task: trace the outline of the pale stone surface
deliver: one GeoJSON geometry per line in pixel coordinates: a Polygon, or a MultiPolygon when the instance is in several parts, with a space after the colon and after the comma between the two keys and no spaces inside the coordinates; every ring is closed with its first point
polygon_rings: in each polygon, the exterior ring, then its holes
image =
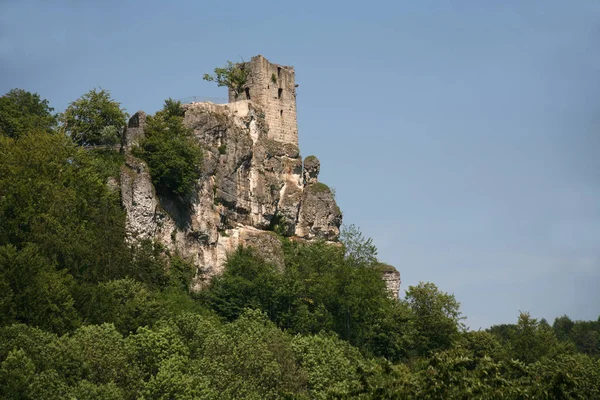
{"type": "Polygon", "coordinates": [[[399,298],[400,285],[401,285],[400,273],[392,266],[381,262],[378,266],[382,274],[382,279],[385,283],[386,287],[392,298],[397,299],[399,298]]]}
{"type": "Polygon", "coordinates": [[[342,215],[340,210],[336,203],[332,192],[325,184],[319,183],[314,183],[306,186],[303,192],[300,207],[298,221],[296,228],[296,235],[300,237],[311,239],[315,238],[329,240],[336,240],[339,235],[339,226],[341,225],[342,215]]]}
{"type": "Polygon", "coordinates": [[[132,146],[138,144],[144,137],[144,131],[146,124],[146,114],[142,111],[138,111],[130,118],[128,124],[124,129],[122,137],[122,141],[121,145],[123,150],[130,150],[132,146]]]}
{"type": "Polygon", "coordinates": [[[184,124],[190,128],[203,149],[204,159],[194,201],[189,210],[182,210],[171,200],[156,196],[146,164],[127,153],[127,162],[121,172],[121,188],[123,203],[127,212],[127,225],[130,239],[150,239],[159,241],[167,248],[193,261],[199,270],[192,289],[199,290],[207,279],[221,272],[227,256],[240,245],[256,247],[264,258],[282,267],[283,259],[280,242],[270,230],[277,224],[277,231],[287,236],[296,235],[307,239],[318,238],[336,241],[342,217],[331,193],[313,193],[314,187],[304,186],[303,165],[297,145],[278,141],[269,137],[269,131],[262,108],[252,101],[238,101],[230,104],[195,103],[184,105],[184,124]],[[300,219],[305,229],[296,229],[300,219]]]}
{"type": "Polygon", "coordinates": [[[304,161],[304,185],[318,182],[318,175],[320,171],[320,162],[317,157],[313,156],[307,156],[304,161]]]}
{"type": "Polygon", "coordinates": [[[262,108],[264,113],[264,117],[269,128],[268,133],[268,138],[284,143],[298,145],[298,133],[296,111],[296,95],[295,72],[293,67],[280,65],[271,63],[261,55],[257,55],[243,65],[249,72],[248,81],[241,93],[236,94],[230,89],[229,94],[230,105],[240,101],[249,100],[262,108]]]}
{"type": "Polygon", "coordinates": [[[155,217],[158,202],[146,163],[132,156],[127,154],[125,164],[121,169],[120,177],[122,202],[127,212],[126,217],[126,224],[127,232],[130,238],[143,240],[153,238],[157,228],[155,217]]]}

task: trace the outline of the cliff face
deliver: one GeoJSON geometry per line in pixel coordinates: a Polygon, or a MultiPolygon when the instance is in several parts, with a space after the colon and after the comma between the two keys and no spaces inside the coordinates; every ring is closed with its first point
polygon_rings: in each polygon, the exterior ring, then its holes
{"type": "MultiPolygon", "coordinates": [[[[204,159],[195,199],[190,209],[181,210],[172,200],[157,197],[146,164],[130,154],[129,150],[143,139],[146,115],[141,111],[133,115],[123,135],[122,145],[126,154],[126,163],[121,172],[121,186],[123,203],[127,213],[127,229],[131,240],[153,240],[193,261],[199,270],[192,289],[199,290],[205,280],[222,271],[227,255],[241,245],[257,247],[264,257],[277,265],[283,265],[283,256],[279,239],[273,232],[306,240],[318,239],[335,242],[338,238],[342,215],[330,189],[318,180],[320,164],[316,157],[311,156],[302,161],[298,147],[295,100],[296,92],[295,77],[293,68],[270,63],[262,56],[257,56],[245,65],[251,73],[245,89],[234,97],[230,92],[230,103],[222,105],[210,103],[194,103],[184,105],[184,124],[191,129],[203,149],[204,159]]],[[[399,285],[399,273],[396,285],[393,273],[385,278],[392,295],[397,298],[399,285]]]]}
{"type": "MultiPolygon", "coordinates": [[[[329,188],[318,181],[318,160],[314,157],[307,158],[307,180],[303,176],[303,164],[297,146],[268,138],[268,127],[260,107],[248,100],[228,104],[196,103],[185,105],[184,124],[193,130],[195,136],[204,149],[204,160],[196,198],[191,209],[183,212],[167,199],[160,199],[156,196],[146,163],[128,154],[126,164],[121,173],[122,200],[127,211],[128,231],[132,239],[152,239],[194,261],[199,270],[195,287],[200,288],[203,280],[221,271],[227,255],[241,244],[257,247],[266,258],[278,264],[283,263],[280,242],[270,230],[274,229],[287,236],[334,241],[338,238],[342,215],[329,188]]],[[[126,146],[129,138],[139,140],[141,114],[137,113],[131,119],[129,131],[134,130],[135,135],[124,134],[126,146]]]]}

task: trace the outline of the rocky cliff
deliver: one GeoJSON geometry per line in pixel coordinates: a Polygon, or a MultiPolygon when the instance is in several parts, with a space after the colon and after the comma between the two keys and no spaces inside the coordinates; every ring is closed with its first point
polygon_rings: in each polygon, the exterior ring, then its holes
{"type": "MultiPolygon", "coordinates": [[[[183,106],[185,110],[184,124],[193,130],[195,138],[201,143],[204,150],[204,160],[196,197],[189,212],[182,213],[169,199],[159,199],[154,190],[146,164],[128,153],[121,174],[122,199],[127,212],[127,226],[131,238],[158,240],[167,248],[193,260],[199,269],[197,287],[201,286],[202,280],[220,272],[228,254],[241,244],[258,247],[266,258],[276,263],[282,263],[280,243],[272,231],[305,239],[337,240],[342,216],[330,189],[318,181],[318,160],[314,157],[307,158],[305,171],[298,149],[295,145],[278,142],[267,137],[267,126],[260,107],[248,100],[228,104],[194,103],[183,106]]],[[[128,145],[143,136],[143,125],[138,124],[143,115],[140,111],[133,116],[126,131],[124,143],[128,145]]]]}
{"type": "MultiPolygon", "coordinates": [[[[129,153],[129,149],[144,137],[145,114],[140,111],[132,116],[124,133],[122,144],[126,154],[126,163],[121,172],[121,187],[123,203],[127,213],[127,229],[131,240],[151,239],[193,261],[198,269],[193,289],[199,290],[206,279],[221,272],[228,254],[241,245],[257,247],[267,260],[279,265],[283,263],[281,246],[276,234],[307,240],[337,241],[342,220],[342,215],[328,186],[318,181],[320,163],[314,155],[302,160],[295,137],[282,142],[284,135],[273,133],[272,126],[279,130],[280,122],[269,120],[269,115],[279,115],[271,111],[268,115],[260,101],[243,99],[226,104],[196,103],[184,105],[184,124],[191,129],[204,150],[204,160],[195,198],[190,209],[182,210],[171,200],[157,197],[146,164],[129,153]]],[[[293,102],[295,106],[295,88],[293,84],[293,70],[286,66],[288,75],[286,85],[292,88],[293,102]]],[[[278,67],[259,56],[258,64],[278,67]]],[[[275,88],[277,98],[292,102],[275,88]]],[[[399,290],[392,285],[394,296],[399,290]]],[[[256,83],[251,88],[256,91],[256,83]]]]}

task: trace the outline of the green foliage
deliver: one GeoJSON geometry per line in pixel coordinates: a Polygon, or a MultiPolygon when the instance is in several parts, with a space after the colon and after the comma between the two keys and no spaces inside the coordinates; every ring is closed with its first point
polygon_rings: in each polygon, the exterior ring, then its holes
{"type": "Polygon", "coordinates": [[[291,347],[291,337],[280,330],[262,313],[258,311],[247,310],[234,322],[225,326],[220,330],[215,330],[206,339],[204,346],[204,356],[198,366],[201,371],[205,371],[210,378],[211,384],[220,394],[219,398],[227,399],[234,398],[245,398],[268,399],[291,397],[293,393],[302,394],[306,379],[304,371],[300,370],[296,364],[295,357],[291,347]]]}
{"type": "MultiPolygon", "coordinates": [[[[368,353],[387,356],[393,359],[398,359],[405,355],[407,350],[410,313],[404,305],[389,299],[379,271],[368,266],[360,266],[353,260],[345,259],[343,249],[322,243],[307,245],[285,242],[286,268],[282,271],[263,261],[252,249],[239,249],[228,261],[223,275],[213,278],[211,285],[201,294],[208,306],[229,320],[235,320],[245,308],[261,309],[280,327],[296,333],[309,334],[332,331],[368,353]]],[[[358,252],[357,256],[366,257],[358,252]]]]}
{"type": "Polygon", "coordinates": [[[205,296],[206,302],[220,315],[231,321],[239,317],[245,308],[258,308],[271,313],[275,312],[274,296],[281,282],[281,277],[274,266],[265,262],[264,260],[257,256],[255,251],[250,248],[241,248],[228,258],[224,273],[220,276],[214,278],[209,287],[202,295],[205,296]]]}
{"type": "Polygon", "coordinates": [[[296,336],[292,343],[292,347],[301,367],[308,372],[308,392],[311,399],[341,398],[347,396],[358,388],[360,384],[360,370],[365,368],[367,364],[358,351],[347,343],[331,335],[319,334],[308,336],[296,336]]]}
{"type": "Polygon", "coordinates": [[[215,67],[213,75],[208,74],[204,74],[203,79],[210,82],[216,82],[219,87],[226,86],[234,92],[236,98],[242,91],[250,75],[249,70],[245,68],[245,63],[234,63],[230,61],[227,61],[227,65],[223,67],[215,67]]]}
{"type": "Polygon", "coordinates": [[[340,234],[340,240],[344,246],[346,259],[350,262],[357,265],[368,265],[366,266],[374,265],[377,261],[377,250],[371,238],[365,238],[360,231],[359,228],[352,224],[349,226],[343,226],[340,234]]]}
{"type": "MultiPolygon", "coordinates": [[[[283,267],[266,263],[257,250],[242,248],[230,256],[223,274],[213,279],[202,293],[192,296],[188,291],[196,268],[177,254],[167,253],[161,244],[143,240],[130,247],[125,241],[124,218],[118,192],[106,182],[118,177],[123,156],[107,151],[83,151],[62,135],[48,133],[43,117],[26,108],[12,133],[0,135],[0,391],[0,398],[23,399],[289,399],[355,398],[362,399],[422,398],[427,399],[600,399],[600,321],[573,321],[563,315],[552,326],[523,313],[516,324],[499,325],[483,332],[463,331],[457,299],[427,282],[408,289],[405,302],[390,299],[380,276],[391,267],[377,261],[375,245],[354,227],[344,230],[341,247],[324,243],[300,243],[282,238],[283,267]]],[[[149,146],[140,150],[147,159],[165,163],[163,193],[185,197],[185,191],[179,189],[175,160],[188,157],[172,150],[194,142],[182,127],[183,111],[179,103],[169,99],[150,125],[149,146]]],[[[48,104],[22,94],[43,107],[48,104]]]]}
{"type": "Polygon", "coordinates": [[[109,91],[102,89],[98,89],[94,88],[70,104],[65,111],[60,117],[61,122],[65,131],[72,139],[76,143],[80,145],[112,145],[119,142],[120,137],[120,133],[125,125],[128,115],[123,108],[121,110],[120,104],[112,99],[109,91]]]}
{"type": "Polygon", "coordinates": [[[576,347],[577,351],[596,357],[600,357],[600,321],[576,321],[569,335],[570,340],[576,347]]]}
{"type": "Polygon", "coordinates": [[[8,399],[27,399],[26,393],[28,385],[34,374],[35,370],[35,366],[31,360],[22,349],[10,351],[0,366],[0,395],[8,399]]]}
{"type": "Polygon", "coordinates": [[[552,326],[552,328],[557,338],[562,341],[568,340],[570,336],[572,330],[575,324],[568,316],[564,315],[556,318],[552,326]]]}
{"type": "Polygon", "coordinates": [[[70,390],[70,398],[81,399],[110,400],[123,400],[124,398],[123,391],[112,382],[105,384],[97,384],[82,380],[76,386],[70,390]]]}
{"type": "Polygon", "coordinates": [[[426,355],[431,351],[447,349],[451,347],[461,328],[461,322],[460,303],[456,301],[454,296],[441,291],[432,283],[425,283],[421,282],[416,286],[410,286],[406,292],[406,301],[414,316],[412,321],[415,331],[415,349],[418,355],[426,355]]]}
{"type": "Polygon", "coordinates": [[[174,255],[170,260],[168,269],[169,285],[176,288],[186,291],[188,290],[192,282],[196,269],[192,263],[184,259],[178,255],[174,255]]]}
{"type": "Polygon", "coordinates": [[[57,123],[56,118],[52,113],[53,109],[49,104],[47,100],[42,100],[38,94],[34,94],[20,89],[12,89],[0,98],[0,136],[6,136],[12,138],[18,138],[25,134],[32,132],[52,132],[57,123]]]}
{"type": "Polygon", "coordinates": [[[153,184],[159,194],[180,199],[185,203],[190,202],[196,183],[200,176],[200,171],[202,160],[202,151],[189,129],[183,125],[183,111],[180,103],[170,99],[165,102],[163,109],[154,115],[148,117],[145,132],[146,137],[142,142],[139,149],[135,149],[135,154],[145,160],[148,164],[153,184]]]}
{"type": "Polygon", "coordinates": [[[111,190],[106,184],[105,172],[100,171],[98,157],[76,147],[65,136],[31,132],[15,140],[0,137],[0,237],[0,246],[8,244],[21,247],[28,243],[36,244],[39,254],[56,264],[56,270],[66,269],[77,280],[107,279],[117,274],[128,262],[130,253],[124,240],[125,226],[124,212],[121,207],[118,191],[111,190]]]}
{"type": "Polygon", "coordinates": [[[119,178],[121,166],[124,164],[124,155],[111,149],[94,149],[89,151],[88,151],[90,162],[97,173],[106,180],[109,178],[119,178]]]}
{"type": "Polygon", "coordinates": [[[529,313],[520,313],[517,324],[510,327],[507,333],[505,341],[505,348],[509,357],[520,360],[526,363],[532,363],[540,360],[545,357],[552,357],[561,353],[571,353],[569,346],[560,343],[551,328],[547,325],[530,316],[529,313]]]}
{"type": "Polygon", "coordinates": [[[94,290],[89,306],[90,312],[88,316],[91,322],[96,323],[109,322],[115,325],[118,331],[125,334],[134,331],[141,326],[151,325],[161,316],[161,303],[156,293],[151,291],[141,282],[127,278],[100,283],[94,290]]]}
{"type": "Polygon", "coordinates": [[[62,333],[74,328],[79,324],[78,318],[74,305],[74,300],[71,294],[74,283],[73,277],[64,270],[57,271],[54,264],[41,255],[37,246],[29,244],[20,251],[11,245],[0,247],[0,274],[11,283],[10,290],[13,300],[10,308],[17,320],[55,332],[62,333]]]}
{"type": "Polygon", "coordinates": [[[69,365],[77,365],[77,381],[83,380],[97,384],[104,385],[116,384],[121,388],[132,391],[138,387],[141,376],[141,371],[129,362],[133,355],[132,355],[126,345],[126,341],[113,324],[104,323],[100,325],[94,325],[81,327],[68,339],[64,346],[66,356],[69,360],[69,365]]]}
{"type": "Polygon", "coordinates": [[[57,348],[56,343],[58,339],[56,335],[36,327],[23,324],[15,324],[8,326],[0,327],[0,362],[6,358],[13,349],[22,349],[26,354],[34,363],[38,370],[50,369],[54,366],[57,353],[57,348]]]}

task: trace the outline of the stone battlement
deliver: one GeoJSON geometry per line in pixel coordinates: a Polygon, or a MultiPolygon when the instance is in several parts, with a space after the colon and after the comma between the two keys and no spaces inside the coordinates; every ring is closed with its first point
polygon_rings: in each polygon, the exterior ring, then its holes
{"type": "Polygon", "coordinates": [[[241,93],[236,95],[231,89],[229,93],[229,102],[231,103],[243,100],[250,100],[263,108],[268,126],[268,137],[276,141],[298,145],[298,133],[296,111],[296,95],[295,72],[293,67],[280,65],[271,63],[261,55],[253,56],[250,62],[243,63],[243,67],[249,71],[248,79],[241,93]]]}

